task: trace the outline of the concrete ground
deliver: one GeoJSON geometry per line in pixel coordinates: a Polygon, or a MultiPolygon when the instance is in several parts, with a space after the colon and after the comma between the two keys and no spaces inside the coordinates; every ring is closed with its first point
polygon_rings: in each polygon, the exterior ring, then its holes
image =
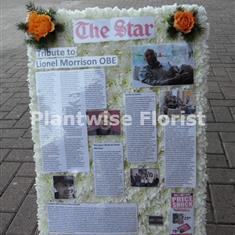
{"type": "MultiPolygon", "coordinates": [[[[23,34],[15,30],[15,24],[25,18],[25,0],[0,0],[1,8],[1,25],[0,52],[1,56],[0,101],[0,234],[13,235],[38,235],[36,220],[36,210],[34,182],[35,177],[31,136],[30,130],[29,101],[28,89],[26,80],[27,76],[27,61],[25,47],[22,43],[23,34]]],[[[235,37],[234,32],[235,16],[235,2],[231,0],[225,0],[177,1],[179,3],[197,3],[202,4],[207,8],[211,29],[209,42],[210,50],[210,60],[209,91],[207,95],[209,101],[210,109],[207,115],[207,133],[209,144],[207,151],[208,157],[208,172],[209,176],[208,189],[208,202],[207,227],[208,235],[235,235],[235,117],[235,37]]],[[[89,6],[97,6],[104,7],[108,6],[131,7],[137,8],[148,5],[159,6],[163,4],[174,3],[174,1],[166,0],[159,1],[155,0],[83,0],[79,1],[41,0],[35,2],[39,5],[47,7],[63,7],[73,9],[82,9],[89,6]]]]}

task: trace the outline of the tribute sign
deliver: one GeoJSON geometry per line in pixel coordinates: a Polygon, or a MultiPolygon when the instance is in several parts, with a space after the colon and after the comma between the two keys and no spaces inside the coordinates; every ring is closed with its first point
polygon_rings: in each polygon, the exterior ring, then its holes
{"type": "Polygon", "coordinates": [[[32,136],[34,143],[34,157],[36,164],[36,183],[38,210],[38,228],[41,235],[55,234],[124,235],[172,235],[185,234],[206,235],[205,225],[206,221],[206,156],[205,152],[206,142],[203,114],[206,110],[206,101],[205,94],[207,89],[206,78],[208,71],[207,45],[208,27],[206,12],[204,8],[198,5],[166,6],[159,8],[148,7],[141,9],[89,8],[82,11],[75,10],[41,11],[31,5],[27,7],[30,13],[27,23],[20,26],[27,31],[31,43],[28,47],[29,69],[28,75],[31,100],[30,108],[32,117],[32,136]],[[52,44],[51,37],[58,33],[57,41],[52,44]],[[40,32],[34,27],[41,22],[40,32]]]}

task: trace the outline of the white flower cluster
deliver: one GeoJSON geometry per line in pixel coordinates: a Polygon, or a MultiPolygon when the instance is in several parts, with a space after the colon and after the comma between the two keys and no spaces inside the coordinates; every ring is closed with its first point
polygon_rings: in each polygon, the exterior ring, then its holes
{"type": "MultiPolygon", "coordinates": [[[[136,45],[153,44],[172,42],[167,37],[166,31],[168,26],[166,19],[176,10],[177,5],[172,5],[159,8],[147,7],[138,10],[130,9],[107,8],[103,9],[95,8],[89,8],[82,11],[77,10],[73,11],[61,9],[57,12],[57,21],[61,23],[65,23],[65,31],[55,44],[55,47],[74,46],[78,49],[79,56],[117,55],[119,59],[119,66],[106,68],[107,86],[107,92],[108,108],[113,109],[119,109],[123,114],[123,92],[140,92],[145,89],[133,89],[131,85],[132,74],[131,61],[131,47],[136,45]],[[120,16],[154,16],[156,21],[156,38],[149,40],[138,40],[100,43],[74,44],[72,34],[72,21],[76,19],[86,18],[87,19],[119,17],[120,16]]],[[[205,132],[205,128],[197,126],[197,187],[194,189],[166,189],[164,181],[165,174],[164,157],[163,127],[158,127],[158,158],[158,162],[149,167],[155,167],[159,170],[160,180],[158,188],[142,188],[130,187],[129,169],[137,166],[127,163],[125,152],[125,191],[123,197],[96,197],[94,193],[93,170],[93,166],[91,152],[91,146],[96,142],[105,142],[107,137],[89,137],[90,161],[91,172],[88,174],[75,174],[76,197],[73,201],[78,203],[85,202],[95,202],[99,203],[118,202],[134,202],[138,204],[139,215],[139,235],[152,235],[154,234],[165,235],[169,234],[169,215],[171,192],[193,192],[195,199],[195,230],[194,235],[205,235],[206,213],[206,184],[207,180],[206,169],[206,156],[205,151],[206,145],[205,132]],[[148,221],[148,215],[162,215],[164,219],[164,226],[149,226],[148,221]]],[[[208,26],[206,13],[203,7],[195,5],[182,5],[187,10],[198,9],[198,17],[201,25],[206,29],[204,34],[193,43],[194,58],[196,62],[195,78],[193,88],[197,95],[197,110],[205,113],[207,106],[205,95],[207,88],[206,79],[208,71],[208,53],[207,42],[208,26]]],[[[37,174],[36,183],[38,210],[38,224],[41,235],[48,235],[47,204],[54,201],[54,196],[52,188],[52,178],[53,174],[43,174],[42,169],[42,160],[40,150],[39,128],[37,124],[32,126],[32,136],[34,143],[34,156],[37,174]]],[[[35,49],[28,47],[29,69],[28,78],[31,101],[30,108],[31,112],[38,110],[37,103],[34,62],[35,60],[35,49]]],[[[109,137],[108,142],[123,142],[125,151],[125,132],[121,136],[109,137]]],[[[161,88],[155,88],[152,90],[159,95],[161,88]]],[[[183,39],[179,38],[175,41],[180,41],[183,39]]]]}

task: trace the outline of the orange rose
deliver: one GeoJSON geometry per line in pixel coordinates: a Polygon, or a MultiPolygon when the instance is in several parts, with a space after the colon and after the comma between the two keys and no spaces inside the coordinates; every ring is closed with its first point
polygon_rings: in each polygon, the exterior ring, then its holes
{"type": "Polygon", "coordinates": [[[38,41],[40,40],[40,38],[44,37],[49,33],[55,30],[55,26],[51,19],[51,17],[47,15],[43,14],[41,15],[35,12],[31,12],[28,19],[28,33],[32,34],[34,38],[38,41]]]}
{"type": "Polygon", "coordinates": [[[179,31],[186,34],[191,32],[191,31],[195,24],[195,17],[194,17],[192,12],[187,11],[183,12],[184,11],[179,11],[175,13],[174,18],[174,27],[179,31]]]}

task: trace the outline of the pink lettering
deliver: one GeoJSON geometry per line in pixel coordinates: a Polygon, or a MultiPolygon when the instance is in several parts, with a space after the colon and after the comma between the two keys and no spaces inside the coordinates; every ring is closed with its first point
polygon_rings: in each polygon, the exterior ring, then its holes
{"type": "Polygon", "coordinates": [[[80,21],[76,24],[76,28],[75,30],[77,37],[81,39],[85,39],[89,37],[89,35],[87,33],[87,26],[89,26],[89,23],[85,23],[85,22],[80,21]]]}
{"type": "Polygon", "coordinates": [[[117,36],[122,37],[126,35],[126,30],[125,25],[124,27],[125,21],[123,20],[120,20],[116,21],[116,22],[114,26],[114,28],[116,32],[115,36],[117,36]]]}
{"type": "Polygon", "coordinates": [[[129,22],[127,25],[128,31],[128,36],[131,36],[129,37],[133,36],[132,33],[132,28],[134,25],[129,22]]]}
{"type": "Polygon", "coordinates": [[[116,32],[115,36],[124,37],[124,36],[133,37],[138,37],[151,36],[151,28],[155,27],[154,26],[153,24],[134,24],[130,22],[126,23],[125,21],[121,19],[116,21],[114,28],[116,32]]]}
{"type": "Polygon", "coordinates": [[[107,38],[108,37],[107,33],[109,32],[109,28],[107,26],[103,26],[101,29],[100,33],[103,38],[107,38]]]}
{"type": "Polygon", "coordinates": [[[146,36],[150,36],[151,35],[150,30],[150,29],[154,27],[154,25],[152,24],[146,24],[144,25],[145,31],[146,36]]]}
{"type": "Polygon", "coordinates": [[[112,41],[116,36],[116,40],[128,40],[128,38],[137,38],[135,39],[153,36],[154,23],[150,23],[148,24],[131,18],[127,20],[127,18],[120,18],[115,21],[111,21],[107,19],[107,22],[103,20],[102,21],[98,20],[80,20],[75,24],[74,29],[75,36],[77,41],[82,41],[86,42],[93,41],[106,41],[110,38],[112,41]],[[112,31],[113,35],[109,35],[112,31]],[[110,25],[112,28],[111,30],[110,25]]]}
{"type": "Polygon", "coordinates": [[[81,39],[85,39],[89,37],[88,31],[87,28],[89,27],[89,23],[85,23],[85,22],[80,21],[76,24],[76,28],[75,30],[77,37],[81,39]]]}
{"type": "Polygon", "coordinates": [[[77,37],[81,39],[86,39],[103,38],[107,38],[108,36],[109,28],[106,26],[104,26],[100,28],[94,24],[92,23],[88,23],[81,21],[79,21],[76,25],[76,27],[75,32],[77,37]]]}
{"type": "Polygon", "coordinates": [[[140,36],[141,37],[145,36],[144,35],[143,29],[142,25],[138,24],[137,25],[136,23],[135,28],[133,32],[133,35],[136,37],[140,36]]]}

